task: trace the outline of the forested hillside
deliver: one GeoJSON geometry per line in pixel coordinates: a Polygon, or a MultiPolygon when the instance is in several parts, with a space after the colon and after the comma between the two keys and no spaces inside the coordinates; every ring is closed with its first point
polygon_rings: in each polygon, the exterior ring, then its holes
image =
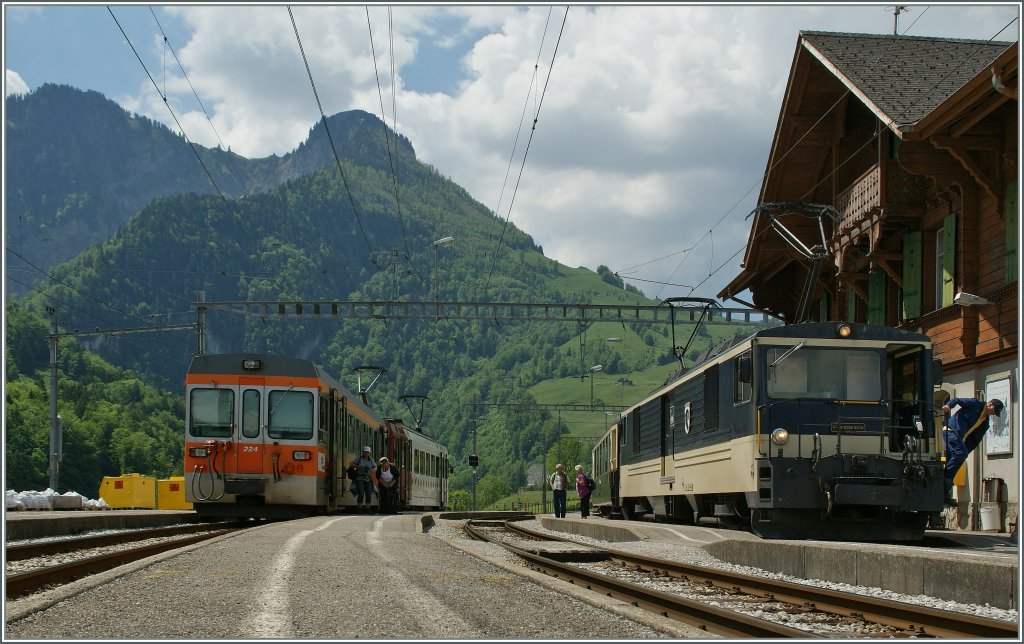
{"type": "MultiPolygon", "coordinates": [[[[317,164],[302,165],[326,152],[314,127],[309,141],[278,164],[254,160],[243,198],[189,192],[163,196],[144,205],[109,237],[55,268],[8,312],[8,370],[7,451],[21,469],[7,471],[9,486],[44,480],[47,429],[47,306],[54,307],[61,330],[112,329],[195,322],[198,293],[207,301],[380,300],[655,304],[606,269],[569,268],[547,258],[528,235],[503,221],[436,170],[415,160],[411,144],[386,131],[380,121],[360,111],[330,118],[333,139],[344,142],[340,173],[335,162],[306,175],[317,164]],[[385,155],[388,139],[393,147],[398,186],[385,155]],[[432,243],[446,235],[456,238],[453,246],[438,248],[432,243]],[[276,187],[267,185],[288,172],[297,175],[276,187]],[[344,136],[335,135],[333,123],[348,123],[344,136]]],[[[466,463],[475,427],[479,440],[481,486],[495,494],[525,485],[529,468],[542,464],[545,451],[559,434],[593,435],[593,427],[556,426],[556,416],[538,409],[531,389],[543,382],[572,379],[574,403],[586,401],[586,383],[579,377],[590,365],[603,364],[602,378],[661,380],[673,369],[671,329],[651,326],[618,327],[612,343],[608,330],[561,323],[512,323],[465,319],[356,321],[332,318],[241,315],[211,309],[205,317],[207,352],[252,351],[302,356],[320,364],[352,390],[356,389],[355,367],[371,365],[388,369],[368,398],[384,416],[409,416],[399,397],[411,394],[428,396],[423,422],[426,432],[449,444],[456,467],[452,486],[468,490],[472,478],[466,463]],[[519,409],[490,405],[516,403],[519,409]]],[[[81,481],[85,492],[98,486],[98,475],[126,473],[124,468],[148,474],[180,473],[181,393],[184,374],[198,343],[189,330],[158,333],[89,336],[79,340],[94,356],[72,343],[61,343],[61,411],[78,447],[87,448],[83,463],[66,457],[62,487],[81,481]]],[[[693,356],[715,338],[745,331],[737,325],[700,334],[689,352],[693,356]]],[[[43,175],[17,179],[38,195],[58,194],[43,175]]],[[[629,404],[647,391],[619,386],[619,402],[629,404]]],[[[679,325],[676,342],[682,344],[693,328],[679,325]]],[[[162,162],[187,174],[184,158],[162,162]]],[[[32,156],[33,142],[27,139],[20,154],[32,156]]],[[[96,174],[96,186],[116,179],[96,174]]]]}

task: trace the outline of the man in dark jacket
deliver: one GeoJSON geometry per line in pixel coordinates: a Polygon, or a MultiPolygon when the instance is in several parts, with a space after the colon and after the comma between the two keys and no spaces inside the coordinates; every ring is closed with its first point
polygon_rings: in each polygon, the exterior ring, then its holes
{"type": "Polygon", "coordinates": [[[988,430],[990,415],[1000,416],[1004,406],[1001,400],[995,399],[985,402],[972,398],[953,398],[942,408],[947,414],[953,408],[959,406],[958,412],[952,416],[947,424],[949,428],[946,434],[947,459],[944,467],[945,505],[957,506],[956,500],[952,498],[953,479],[967,457],[981,442],[988,430]]]}

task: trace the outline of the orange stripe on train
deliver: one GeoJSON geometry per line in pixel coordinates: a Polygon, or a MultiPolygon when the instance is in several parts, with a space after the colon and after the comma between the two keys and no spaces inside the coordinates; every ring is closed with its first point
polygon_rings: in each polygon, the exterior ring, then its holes
{"type": "Polygon", "coordinates": [[[198,385],[215,384],[225,386],[250,385],[257,385],[262,383],[263,386],[292,386],[298,388],[319,388],[320,382],[318,378],[312,377],[276,376],[255,377],[250,375],[208,374],[186,374],[185,385],[198,385]]]}

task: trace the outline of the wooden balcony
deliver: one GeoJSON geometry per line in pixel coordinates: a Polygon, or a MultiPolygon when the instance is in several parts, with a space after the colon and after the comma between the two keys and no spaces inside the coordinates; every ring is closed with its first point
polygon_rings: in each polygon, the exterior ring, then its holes
{"type": "Polygon", "coordinates": [[[835,206],[843,216],[836,229],[838,234],[848,233],[852,229],[857,228],[876,211],[880,209],[886,212],[890,217],[894,215],[917,215],[923,212],[927,186],[927,178],[919,175],[913,175],[903,172],[894,162],[883,162],[883,165],[874,165],[854,181],[848,188],[836,195],[835,206]]]}

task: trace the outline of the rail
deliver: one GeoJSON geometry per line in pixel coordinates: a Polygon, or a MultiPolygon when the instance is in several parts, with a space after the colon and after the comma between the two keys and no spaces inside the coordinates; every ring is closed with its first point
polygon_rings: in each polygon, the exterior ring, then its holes
{"type": "MultiPolygon", "coordinates": [[[[1016,624],[972,615],[816,587],[808,585],[760,577],[678,562],[652,558],[611,550],[609,557],[640,569],[658,572],[693,582],[710,584],[726,590],[735,590],[801,606],[809,606],[822,611],[893,627],[920,637],[958,638],[999,638],[1018,639],[1018,628],[1016,624]]],[[[507,529],[527,536],[562,541],[570,540],[533,531],[520,525],[508,524],[507,529]]]]}

